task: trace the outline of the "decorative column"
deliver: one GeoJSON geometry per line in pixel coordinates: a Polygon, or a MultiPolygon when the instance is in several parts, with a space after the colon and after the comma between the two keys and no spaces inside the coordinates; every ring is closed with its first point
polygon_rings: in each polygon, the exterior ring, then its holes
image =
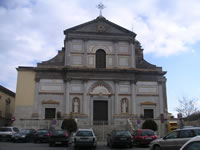
{"type": "Polygon", "coordinates": [[[40,102],[39,97],[39,84],[40,86],[39,82],[40,80],[39,79],[35,79],[35,91],[34,102],[33,111],[32,118],[37,118],[38,120],[39,116],[40,108],[38,108],[42,105],[40,103],[39,105],[39,100],[40,102]]]}
{"type": "Polygon", "coordinates": [[[88,106],[87,108],[88,104],[87,93],[87,80],[84,80],[83,83],[83,112],[82,110],[83,114],[88,114],[88,106]]]}
{"type": "Polygon", "coordinates": [[[167,103],[167,99],[166,86],[166,78],[164,82],[163,80],[162,86],[163,92],[163,104],[164,110],[164,114],[167,119],[168,116],[168,109],[167,105],[168,107],[167,103]]]}
{"type": "Polygon", "coordinates": [[[117,68],[118,66],[118,43],[116,42],[114,42],[114,67],[117,68]]]}
{"type": "Polygon", "coordinates": [[[71,51],[70,53],[71,49],[71,44],[72,44],[71,40],[67,40],[69,41],[66,41],[65,48],[65,64],[66,66],[70,66],[71,64],[71,56],[70,58],[71,54],[71,51]]]}
{"type": "Polygon", "coordinates": [[[66,101],[67,103],[66,95],[67,89],[66,84],[66,80],[64,80],[64,84],[63,89],[64,87],[63,91],[64,91],[63,101],[63,105],[62,108],[63,106],[63,111],[62,111],[64,115],[66,112],[66,107],[67,109],[66,101]]]}
{"type": "Polygon", "coordinates": [[[118,97],[118,88],[119,90],[118,84],[119,84],[117,80],[114,81],[115,85],[115,91],[114,89],[115,93],[115,97],[114,102],[115,108],[114,106],[115,109],[114,110],[115,114],[119,114],[120,112],[120,105],[118,97]]]}
{"type": "Polygon", "coordinates": [[[86,63],[88,62],[87,55],[87,47],[88,41],[86,40],[84,40],[84,61],[83,62],[85,67],[87,67],[88,64],[86,63]]]}
{"type": "Polygon", "coordinates": [[[136,107],[136,90],[135,81],[131,81],[131,103],[132,101],[131,106],[132,110],[131,108],[131,114],[137,114],[136,107]]]}
{"type": "Polygon", "coordinates": [[[162,85],[162,81],[159,81],[158,84],[159,98],[160,102],[159,100],[160,104],[159,102],[160,106],[160,114],[164,114],[164,110],[162,109],[164,109],[163,104],[163,94],[162,85]]]}
{"type": "Polygon", "coordinates": [[[72,106],[70,104],[70,87],[71,81],[69,80],[67,80],[66,85],[66,112],[64,113],[69,114],[70,114],[70,109],[72,106]]]}
{"type": "Polygon", "coordinates": [[[132,42],[130,45],[131,59],[131,68],[135,68],[136,67],[135,60],[135,46],[132,42]]]}

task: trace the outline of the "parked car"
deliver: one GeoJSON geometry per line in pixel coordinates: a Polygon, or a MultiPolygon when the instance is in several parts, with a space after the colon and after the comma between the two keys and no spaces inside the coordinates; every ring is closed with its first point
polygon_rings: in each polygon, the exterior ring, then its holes
{"type": "Polygon", "coordinates": [[[19,132],[19,129],[15,127],[0,127],[0,142],[2,140],[11,141],[13,137],[14,134],[19,132]]]}
{"type": "Polygon", "coordinates": [[[134,130],[132,136],[133,134],[133,140],[134,144],[140,146],[140,145],[144,146],[148,145],[154,140],[158,138],[153,130],[147,129],[137,129],[139,130],[134,130]]]}
{"type": "Polygon", "coordinates": [[[181,150],[200,150],[200,136],[197,136],[192,138],[184,144],[180,149],[181,150]]]}
{"type": "Polygon", "coordinates": [[[49,138],[50,134],[50,130],[46,129],[38,129],[35,134],[34,137],[34,141],[35,143],[40,142],[44,142],[48,143],[49,138]]]}
{"type": "Polygon", "coordinates": [[[53,130],[50,135],[49,140],[49,146],[55,146],[57,144],[61,144],[67,146],[69,145],[70,139],[69,132],[67,130],[63,130],[59,129],[61,130],[53,130]]]}
{"type": "Polygon", "coordinates": [[[97,144],[97,140],[95,135],[93,131],[93,129],[78,129],[78,130],[75,135],[74,138],[74,148],[76,149],[82,147],[89,147],[96,148],[97,144]]]}
{"type": "Polygon", "coordinates": [[[200,127],[192,127],[194,128],[190,128],[178,129],[171,132],[169,134],[162,138],[152,141],[150,145],[150,150],[179,150],[181,147],[183,145],[189,140],[193,137],[200,135],[200,127]]]}
{"type": "Polygon", "coordinates": [[[70,140],[71,143],[74,143],[74,138],[76,134],[76,132],[72,132],[74,133],[71,133],[70,140]]]}
{"type": "Polygon", "coordinates": [[[15,142],[30,142],[34,140],[34,138],[36,131],[35,129],[22,129],[21,131],[13,135],[12,141],[15,142]]]}
{"type": "Polygon", "coordinates": [[[113,130],[109,135],[108,133],[107,140],[107,145],[111,147],[112,149],[115,146],[127,146],[131,148],[133,145],[133,137],[129,131],[123,130],[113,130]]]}

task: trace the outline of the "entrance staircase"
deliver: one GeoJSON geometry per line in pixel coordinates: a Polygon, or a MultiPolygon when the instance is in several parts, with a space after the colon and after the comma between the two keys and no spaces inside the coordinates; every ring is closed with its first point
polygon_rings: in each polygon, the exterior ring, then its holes
{"type": "Polygon", "coordinates": [[[129,130],[130,132],[134,130],[135,130],[135,128],[131,120],[127,119],[127,123],[123,125],[109,125],[105,124],[93,125],[86,125],[78,126],[78,128],[91,128],[93,129],[98,141],[105,141],[107,138],[107,134],[111,133],[112,130],[129,130]]]}

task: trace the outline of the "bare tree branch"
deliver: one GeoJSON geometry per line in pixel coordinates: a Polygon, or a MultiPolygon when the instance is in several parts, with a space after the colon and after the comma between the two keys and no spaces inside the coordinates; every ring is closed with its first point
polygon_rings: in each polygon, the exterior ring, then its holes
{"type": "Polygon", "coordinates": [[[196,103],[197,99],[194,98],[190,99],[186,98],[188,97],[181,97],[183,98],[179,98],[179,106],[174,109],[179,113],[183,113],[182,114],[183,117],[187,117],[194,113],[198,112],[198,106],[197,108],[196,103]]]}

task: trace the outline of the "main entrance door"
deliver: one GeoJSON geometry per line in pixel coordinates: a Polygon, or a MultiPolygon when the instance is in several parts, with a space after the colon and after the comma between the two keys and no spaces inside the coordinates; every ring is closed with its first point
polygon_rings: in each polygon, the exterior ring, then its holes
{"type": "Polygon", "coordinates": [[[101,124],[108,124],[108,102],[106,101],[101,101],[103,100],[100,101],[96,100],[94,101],[93,114],[93,123],[94,125],[101,124]]]}

